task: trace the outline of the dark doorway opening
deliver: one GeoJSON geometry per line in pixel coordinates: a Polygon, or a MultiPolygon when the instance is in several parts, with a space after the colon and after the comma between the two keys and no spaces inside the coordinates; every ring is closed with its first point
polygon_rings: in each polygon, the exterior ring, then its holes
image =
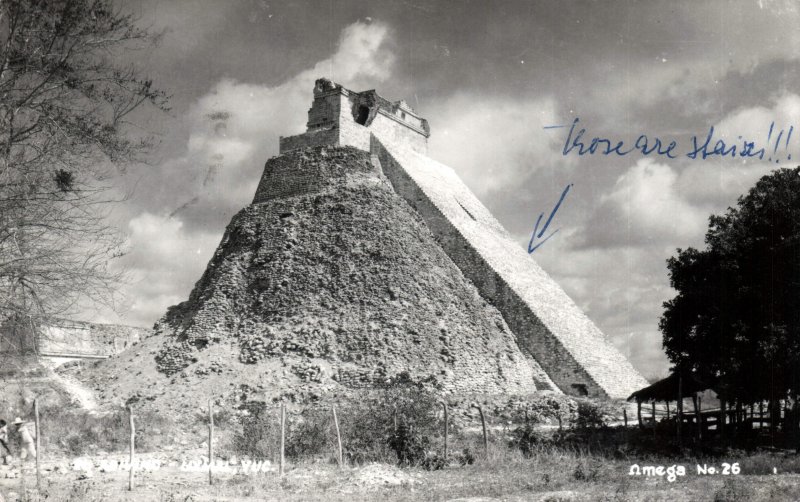
{"type": "Polygon", "coordinates": [[[368,118],[370,110],[367,106],[361,105],[358,110],[358,114],[356,120],[357,124],[365,125],[368,118]]]}
{"type": "Polygon", "coordinates": [[[588,396],[589,393],[586,384],[578,383],[572,383],[571,386],[575,393],[579,396],[588,396]]]}

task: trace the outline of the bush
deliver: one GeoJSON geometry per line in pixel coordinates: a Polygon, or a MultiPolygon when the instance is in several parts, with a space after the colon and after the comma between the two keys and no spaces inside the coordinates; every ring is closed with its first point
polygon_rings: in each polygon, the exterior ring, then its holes
{"type": "Polygon", "coordinates": [[[317,456],[326,453],[332,457],[338,447],[335,443],[335,434],[331,412],[317,412],[304,414],[300,417],[300,421],[291,426],[286,447],[287,457],[296,459],[317,456]]]}
{"type": "Polygon", "coordinates": [[[581,430],[605,428],[606,424],[603,417],[603,411],[599,405],[591,401],[585,400],[578,401],[577,411],[577,415],[574,422],[575,427],[581,430]]]}
{"type": "Polygon", "coordinates": [[[346,456],[351,463],[362,463],[372,461],[397,462],[402,465],[411,465],[425,457],[417,450],[429,448],[432,443],[432,439],[439,436],[442,426],[439,414],[441,406],[438,400],[433,394],[409,384],[399,384],[386,389],[373,397],[364,399],[349,406],[342,407],[340,424],[346,456]]]}
{"type": "MultiPolygon", "coordinates": [[[[438,468],[443,462],[430,452],[435,439],[440,437],[442,427],[441,418],[441,404],[435,395],[405,380],[367,396],[362,395],[358,401],[336,405],[345,457],[348,462],[358,464],[369,462],[396,462],[400,465],[438,468]]],[[[291,458],[303,458],[327,453],[333,456],[338,448],[330,408],[322,410],[310,411],[286,419],[286,455],[291,458]]],[[[233,438],[233,451],[239,455],[275,459],[280,438],[279,416],[276,410],[258,402],[250,402],[247,407],[249,414],[241,418],[241,426],[233,438]]],[[[451,424],[451,431],[456,432],[451,424]]]]}
{"type": "Polygon", "coordinates": [[[241,426],[234,435],[232,442],[234,452],[240,455],[261,459],[275,459],[280,437],[280,427],[279,416],[274,409],[267,408],[265,403],[251,402],[248,407],[249,414],[241,417],[241,426]]]}
{"type": "MultiPolygon", "coordinates": [[[[83,410],[68,410],[53,407],[42,410],[41,419],[43,448],[59,448],[72,455],[83,455],[95,450],[111,452],[128,450],[130,436],[128,411],[118,410],[105,414],[92,414],[83,410]]],[[[134,417],[136,429],[136,448],[141,451],[154,451],[161,445],[161,436],[168,437],[173,426],[172,422],[161,416],[144,410],[138,412],[134,409],[134,417]]]]}
{"type": "Polygon", "coordinates": [[[512,439],[509,446],[520,450],[526,458],[530,458],[535,453],[537,448],[547,443],[547,439],[544,433],[536,430],[536,421],[530,420],[512,431],[512,439]]]}
{"type": "Polygon", "coordinates": [[[514,409],[511,417],[512,421],[520,423],[526,423],[530,421],[537,423],[550,423],[557,424],[568,423],[573,419],[577,409],[577,402],[569,396],[550,393],[527,396],[523,401],[511,402],[514,409]]]}
{"type": "Polygon", "coordinates": [[[470,465],[474,464],[476,460],[476,456],[470,447],[465,447],[457,458],[460,465],[464,466],[466,465],[470,465]]]}
{"type": "Polygon", "coordinates": [[[397,457],[397,463],[401,466],[414,466],[422,464],[426,457],[430,445],[430,441],[428,437],[420,434],[411,426],[401,422],[388,441],[388,445],[395,453],[397,457]]]}

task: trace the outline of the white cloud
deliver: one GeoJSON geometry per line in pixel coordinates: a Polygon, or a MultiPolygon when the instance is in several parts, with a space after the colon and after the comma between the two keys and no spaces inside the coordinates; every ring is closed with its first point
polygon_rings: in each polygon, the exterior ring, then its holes
{"type": "Polygon", "coordinates": [[[734,205],[738,197],[748,191],[758,179],[778,167],[797,165],[800,161],[800,96],[793,94],[784,94],[772,100],[772,105],[768,107],[762,106],[738,109],[715,124],[714,138],[722,139],[729,145],[741,145],[744,140],[757,141],[758,148],[767,147],[763,160],[755,158],[716,158],[712,160],[695,160],[682,171],[676,185],[681,196],[692,203],[707,208],[708,212],[722,212],[729,206],[734,205]],[[784,145],[791,126],[795,126],[787,149],[784,145]],[[768,144],[768,137],[771,123],[775,126],[768,144]],[[780,142],[776,151],[775,146],[781,131],[780,142]]]}
{"type": "Polygon", "coordinates": [[[189,288],[199,279],[203,269],[208,262],[220,240],[220,236],[213,232],[187,232],[181,219],[160,216],[145,212],[132,219],[129,224],[129,242],[130,254],[123,259],[123,264],[129,267],[130,281],[124,294],[132,301],[127,315],[130,322],[138,324],[150,324],[164,313],[167,307],[186,299],[189,288]]]}
{"type": "Polygon", "coordinates": [[[389,78],[395,56],[386,48],[391,32],[386,24],[356,22],[343,29],[339,42],[338,50],[329,58],[274,87],[239,82],[230,79],[222,80],[193,106],[187,116],[191,131],[186,156],[171,161],[179,169],[189,168],[202,171],[196,175],[198,193],[185,196],[189,199],[196,195],[211,199],[203,202],[217,206],[239,208],[246,204],[252,196],[264,162],[268,157],[277,153],[278,137],[301,133],[305,130],[306,112],[310,106],[311,92],[316,78],[331,76],[355,88],[389,78]],[[213,179],[209,180],[208,169],[213,169],[213,179]],[[222,190],[213,190],[213,186],[222,187],[222,190]]]}
{"type": "Polygon", "coordinates": [[[670,245],[676,246],[688,243],[697,243],[704,233],[707,219],[707,208],[693,206],[682,196],[677,187],[678,175],[669,165],[658,163],[648,158],[640,160],[619,178],[609,192],[601,197],[599,207],[589,216],[585,236],[586,242],[601,246],[670,245]]]}
{"type": "Polygon", "coordinates": [[[469,186],[475,189],[479,197],[491,192],[509,188],[534,172],[572,165],[574,157],[564,157],[560,151],[562,139],[560,135],[548,133],[543,127],[561,124],[555,100],[551,98],[532,100],[515,100],[506,98],[477,96],[462,93],[454,96],[437,107],[429,115],[437,117],[433,125],[435,132],[430,139],[430,154],[438,160],[454,168],[469,186]]]}
{"type": "Polygon", "coordinates": [[[314,82],[318,77],[331,76],[356,88],[389,78],[394,57],[387,47],[391,32],[386,24],[356,22],[342,30],[337,51],[332,56],[274,87],[239,82],[228,79],[221,81],[195,104],[185,116],[184,125],[190,132],[184,153],[164,163],[155,177],[151,171],[145,174],[143,184],[149,184],[140,198],[148,199],[148,209],[133,216],[128,225],[131,253],[125,259],[133,280],[122,293],[132,302],[125,322],[143,325],[152,324],[170,306],[186,299],[192,286],[200,277],[221,238],[223,227],[234,213],[250,203],[267,157],[277,154],[278,136],[303,132],[314,82]],[[161,190],[161,200],[153,202],[156,195],[147,192],[161,190]]]}
{"type": "Polygon", "coordinates": [[[564,230],[533,254],[535,259],[562,287],[565,291],[605,334],[618,349],[631,359],[632,363],[646,376],[665,376],[669,364],[661,346],[661,334],[658,329],[658,319],[662,312],[662,303],[674,295],[674,291],[669,287],[665,260],[675,249],[671,246],[647,246],[643,245],[608,247],[577,247],[582,238],[580,229],[564,230]]]}

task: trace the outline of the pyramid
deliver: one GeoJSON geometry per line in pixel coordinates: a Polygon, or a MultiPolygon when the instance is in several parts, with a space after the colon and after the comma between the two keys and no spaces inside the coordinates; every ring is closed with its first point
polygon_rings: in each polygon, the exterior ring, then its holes
{"type": "MultiPolygon", "coordinates": [[[[526,394],[540,389],[581,396],[621,398],[648,384],[565,293],[509,235],[451,169],[426,156],[429,125],[403,101],[389,102],[373,90],[357,93],[325,79],[317,80],[306,134],[280,138],[280,155],[268,160],[252,203],[232,219],[214,256],[186,302],[170,308],[141,347],[123,355],[122,368],[146,377],[142,391],[150,400],[178,398],[160,388],[160,382],[212,392],[265,392],[305,400],[350,390],[377,388],[401,379],[449,394],[526,394]]],[[[107,388],[124,393],[124,378],[107,388]]]]}

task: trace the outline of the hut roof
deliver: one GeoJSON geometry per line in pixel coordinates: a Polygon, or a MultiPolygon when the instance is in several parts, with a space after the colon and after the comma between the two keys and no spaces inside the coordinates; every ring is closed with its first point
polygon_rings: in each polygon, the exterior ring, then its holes
{"type": "Polygon", "coordinates": [[[680,382],[679,373],[675,371],[667,377],[633,393],[627,400],[640,402],[661,401],[665,402],[678,400],[680,394],[683,397],[688,397],[695,393],[715,388],[713,384],[699,379],[695,373],[688,371],[684,371],[680,374],[682,377],[682,382],[680,382]]]}

